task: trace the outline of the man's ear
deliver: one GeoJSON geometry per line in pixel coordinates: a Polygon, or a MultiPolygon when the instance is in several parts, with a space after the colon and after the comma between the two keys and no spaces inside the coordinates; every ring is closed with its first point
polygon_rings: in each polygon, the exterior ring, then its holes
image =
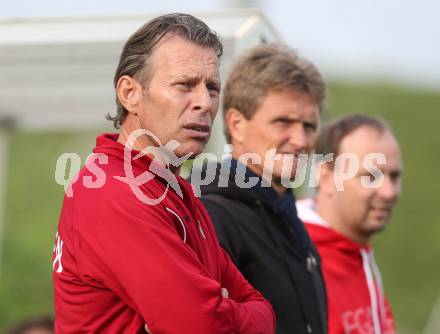
{"type": "Polygon", "coordinates": [[[326,195],[327,196],[332,196],[335,190],[334,174],[334,170],[330,163],[327,162],[322,164],[316,168],[320,168],[319,185],[319,192],[326,195]]]}
{"type": "Polygon", "coordinates": [[[125,108],[128,112],[137,115],[137,108],[141,99],[142,95],[142,91],[143,89],[141,85],[133,78],[129,76],[125,75],[120,77],[117,83],[116,88],[116,93],[120,102],[125,108]]]}
{"type": "Polygon", "coordinates": [[[239,144],[243,143],[244,139],[246,135],[246,130],[248,121],[242,113],[238,110],[234,108],[230,108],[226,113],[225,120],[225,124],[228,128],[231,136],[232,141],[239,144]]]}

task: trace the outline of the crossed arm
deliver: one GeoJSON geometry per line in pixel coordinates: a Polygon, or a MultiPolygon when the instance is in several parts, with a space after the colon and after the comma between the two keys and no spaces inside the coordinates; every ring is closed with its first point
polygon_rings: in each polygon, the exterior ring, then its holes
{"type": "MultiPolygon", "coordinates": [[[[137,204],[127,200],[123,207],[116,205],[108,206],[97,215],[99,219],[78,234],[78,249],[84,250],[88,259],[79,271],[85,276],[98,275],[101,280],[124,301],[141,315],[145,322],[145,329],[150,333],[181,333],[184,328],[187,333],[225,333],[264,334],[273,333],[275,329],[274,315],[270,305],[243,277],[233,264],[226,252],[216,243],[221,279],[215,280],[198,258],[195,252],[181,240],[174,227],[159,208],[147,207],[140,210],[137,204]],[[98,273],[96,268],[103,268],[98,273]]],[[[209,237],[216,238],[211,233],[209,237]]]]}

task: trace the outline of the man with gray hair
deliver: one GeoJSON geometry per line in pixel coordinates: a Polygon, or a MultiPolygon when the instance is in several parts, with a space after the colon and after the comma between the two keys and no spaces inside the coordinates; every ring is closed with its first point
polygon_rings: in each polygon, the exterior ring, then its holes
{"type": "MultiPolygon", "coordinates": [[[[232,159],[223,161],[217,168],[217,179],[209,185],[201,187],[203,201],[213,221],[221,243],[247,280],[271,302],[277,317],[277,333],[288,334],[326,333],[326,310],[325,289],[321,273],[319,258],[302,223],[297,217],[294,195],[288,184],[295,177],[298,166],[298,155],[311,153],[315,140],[325,93],[325,85],[316,67],[311,63],[286,46],[277,44],[263,44],[250,49],[239,58],[231,70],[224,92],[223,109],[224,129],[227,141],[232,145],[232,159]]],[[[209,163],[204,171],[208,174],[213,172],[209,163]]]]}
{"type": "Polygon", "coordinates": [[[218,110],[220,89],[219,62],[222,52],[222,45],[217,36],[205,23],[188,14],[170,14],[155,18],[136,31],[125,44],[114,80],[118,107],[116,115],[109,117],[120,130],[119,134],[105,134],[98,137],[94,153],[76,178],[64,200],[53,255],[53,275],[55,295],[55,329],[57,333],[140,333],[146,330],[151,333],[190,333],[194,334],[237,333],[274,333],[275,321],[270,304],[246,281],[220,246],[206,211],[201,203],[194,197],[190,184],[177,175],[182,161],[201,153],[209,137],[213,120],[218,110]]]}

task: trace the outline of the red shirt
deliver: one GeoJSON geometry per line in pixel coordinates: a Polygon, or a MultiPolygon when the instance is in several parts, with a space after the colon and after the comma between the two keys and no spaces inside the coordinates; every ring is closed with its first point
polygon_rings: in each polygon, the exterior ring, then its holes
{"type": "Polygon", "coordinates": [[[326,285],[328,302],[328,321],[329,327],[328,334],[395,334],[394,320],[390,306],[383,293],[382,282],[379,270],[375,262],[372,249],[369,245],[361,245],[349,239],[331,228],[328,223],[321,218],[316,211],[313,199],[304,199],[297,202],[298,215],[305,225],[321,256],[323,272],[326,285]]]}
{"type": "MultiPolygon", "coordinates": [[[[166,194],[163,200],[155,205],[144,204],[134,193],[129,184],[116,177],[125,176],[124,161],[124,146],[116,142],[118,135],[104,135],[97,138],[96,158],[108,156],[108,163],[103,159],[101,164],[92,161],[83,168],[64,201],[58,228],[53,258],[53,276],[55,295],[55,329],[57,333],[141,333],[146,322],[151,333],[273,333],[275,325],[272,307],[243,277],[220,246],[206,211],[200,201],[194,197],[190,184],[177,176],[177,182],[183,194],[183,199],[161,178],[157,176],[138,186],[146,197],[154,199],[166,194]],[[227,288],[230,298],[222,298],[221,288],[227,288]]],[[[146,156],[135,160],[132,153],[131,158],[132,169],[135,177],[153,168],[154,163],[146,156]]]]}

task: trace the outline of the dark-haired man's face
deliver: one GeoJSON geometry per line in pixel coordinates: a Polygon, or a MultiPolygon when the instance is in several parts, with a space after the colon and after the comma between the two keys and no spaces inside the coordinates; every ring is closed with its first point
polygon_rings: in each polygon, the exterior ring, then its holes
{"type": "Polygon", "coordinates": [[[177,140],[181,145],[174,151],[179,157],[192,152],[194,156],[202,152],[210,136],[213,121],[219,106],[220,84],[219,64],[217,56],[213,49],[199,46],[178,36],[166,36],[155,48],[150,63],[152,74],[138,108],[138,117],[139,127],[151,131],[164,145],[171,140],[177,140]]]}

